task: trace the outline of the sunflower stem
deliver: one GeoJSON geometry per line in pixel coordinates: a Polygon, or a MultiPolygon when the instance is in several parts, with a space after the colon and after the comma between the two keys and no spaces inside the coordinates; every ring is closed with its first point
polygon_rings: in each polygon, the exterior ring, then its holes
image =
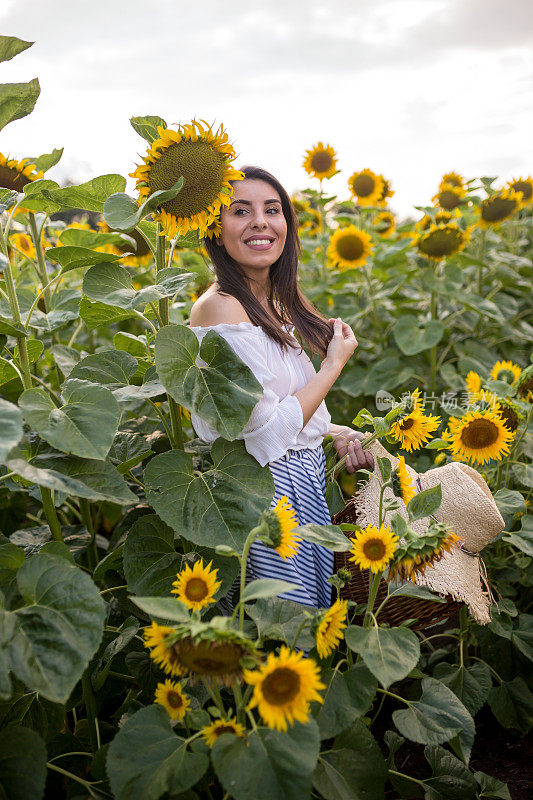
{"type": "Polygon", "coordinates": [[[40,490],[43,509],[51,531],[53,539],[57,541],[63,541],[61,526],[58,519],[55,506],[53,499],[52,492],[49,488],[42,486],[41,485],[40,490]]]}
{"type": "MultiPolygon", "coordinates": [[[[477,257],[479,261],[483,261],[485,253],[486,235],[485,229],[483,227],[480,232],[480,242],[477,257]]],[[[484,296],[482,295],[483,285],[483,265],[479,263],[477,270],[477,292],[479,296],[484,296]]]]}
{"type": "MultiPolygon", "coordinates": [[[[436,387],[437,365],[437,346],[435,343],[430,350],[430,366],[431,374],[430,383],[432,395],[435,395],[436,387]]],[[[437,317],[437,294],[433,289],[431,292],[431,306],[430,310],[431,320],[435,320],[437,317]]]]}
{"type": "MultiPolygon", "coordinates": [[[[160,271],[165,268],[165,256],[166,236],[162,231],[162,227],[160,223],[157,223],[156,240],[156,278],[160,271]]],[[[169,298],[164,298],[159,301],[159,310],[162,326],[169,325],[169,298]]]]}
{"type": "Polygon", "coordinates": [[[374,574],[370,573],[369,599],[368,600],[367,608],[363,622],[363,627],[367,628],[372,624],[374,619],[373,611],[379,585],[383,571],[380,571],[374,574]]]}
{"type": "Polygon", "coordinates": [[[86,498],[79,498],[80,509],[84,523],[86,526],[91,538],[87,550],[89,566],[92,572],[96,567],[98,562],[98,558],[96,542],[96,530],[92,520],[90,504],[86,498]]]}
{"type": "Polygon", "coordinates": [[[268,526],[265,521],[250,531],[245,542],[242,555],[239,559],[240,563],[240,592],[238,605],[239,613],[239,631],[243,633],[244,617],[244,605],[242,598],[244,592],[246,576],[246,568],[249,551],[253,543],[259,534],[263,532],[268,533],[268,526]]]}
{"type": "Polygon", "coordinates": [[[220,712],[221,712],[223,719],[226,713],[224,708],[218,687],[216,687],[216,693],[215,690],[216,685],[214,681],[213,682],[208,678],[202,677],[202,680],[211,698],[220,712]]]}
{"type": "Polygon", "coordinates": [[[290,647],[291,650],[294,650],[297,642],[304,628],[310,620],[306,618],[300,624],[297,630],[295,635],[291,646],[290,647]]]}
{"type": "Polygon", "coordinates": [[[98,749],[98,740],[99,738],[96,727],[96,703],[88,667],[83,674],[82,679],[82,689],[84,702],[86,707],[89,736],[92,752],[96,753],[98,749]]]}
{"type": "Polygon", "coordinates": [[[172,429],[172,437],[173,449],[177,449],[184,450],[184,441],[183,430],[181,420],[181,409],[178,403],[167,393],[172,429]]]}
{"type": "MultiPolygon", "coordinates": [[[[0,225],[0,245],[6,258],[5,266],[3,272],[12,317],[15,325],[20,326],[22,324],[17,294],[6,240],[0,225]]],[[[24,390],[32,388],[32,384],[26,340],[24,336],[17,336],[17,347],[23,379],[24,390]]]]}

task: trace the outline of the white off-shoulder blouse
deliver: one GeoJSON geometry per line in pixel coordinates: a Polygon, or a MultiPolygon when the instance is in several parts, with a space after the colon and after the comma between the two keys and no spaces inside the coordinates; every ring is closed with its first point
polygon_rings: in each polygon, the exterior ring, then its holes
{"type": "MultiPolygon", "coordinates": [[[[262,329],[248,321],[233,324],[225,323],[209,326],[190,326],[200,343],[207,330],[214,330],[225,339],[234,351],[251,370],[263,387],[263,395],[254,408],[248,422],[237,438],[244,440],[246,449],[263,466],[280,458],[290,449],[317,448],[329,432],[331,417],[323,400],[304,428],[302,407],[294,394],[306,385],[316,372],[310,359],[299,345],[296,349],[289,347],[285,353],[262,329]]],[[[196,414],[191,413],[191,422],[198,436],[206,442],[212,442],[220,435],[196,414]]],[[[197,355],[196,366],[205,366],[205,362],[197,355]]],[[[285,326],[291,334],[294,326],[285,326]]]]}

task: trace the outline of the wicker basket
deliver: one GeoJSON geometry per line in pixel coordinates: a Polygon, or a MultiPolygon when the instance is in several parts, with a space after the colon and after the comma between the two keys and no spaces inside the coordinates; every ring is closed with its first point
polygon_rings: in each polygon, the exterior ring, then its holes
{"type": "MultiPolygon", "coordinates": [[[[398,626],[410,619],[417,620],[409,626],[414,630],[422,630],[443,621],[461,608],[462,604],[448,597],[444,603],[438,603],[433,601],[410,597],[392,597],[385,605],[379,614],[378,621],[392,626],[398,626]]],[[[335,552],[334,570],[338,571],[341,567],[350,571],[352,575],[350,582],[344,586],[340,593],[341,598],[363,604],[367,602],[369,591],[369,570],[362,570],[349,560],[349,552],[335,552]]],[[[358,525],[357,511],[352,497],[347,503],[344,509],[335,515],[332,519],[333,524],[349,523],[358,525]]],[[[387,582],[382,578],[378,588],[375,608],[377,608],[387,595],[387,582]]],[[[353,621],[358,622],[360,618],[354,617],[353,621]]]]}

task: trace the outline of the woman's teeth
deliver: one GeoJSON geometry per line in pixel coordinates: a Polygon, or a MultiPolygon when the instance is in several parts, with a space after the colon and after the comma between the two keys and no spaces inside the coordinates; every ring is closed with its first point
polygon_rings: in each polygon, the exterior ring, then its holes
{"type": "Polygon", "coordinates": [[[251,240],[246,242],[247,245],[255,246],[262,245],[267,245],[271,244],[271,240],[267,239],[257,239],[255,240],[251,240]]]}

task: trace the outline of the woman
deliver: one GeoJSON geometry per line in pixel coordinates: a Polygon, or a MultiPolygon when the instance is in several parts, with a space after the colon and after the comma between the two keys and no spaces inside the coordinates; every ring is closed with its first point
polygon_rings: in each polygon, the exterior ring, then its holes
{"type": "MultiPolygon", "coordinates": [[[[232,204],[221,211],[219,236],[204,241],[214,267],[216,280],[193,305],[190,318],[191,328],[200,340],[208,329],[216,330],[250,368],[262,385],[264,393],[239,437],[243,439],[247,450],[264,466],[268,464],[274,478],[275,490],[272,506],[285,494],[296,512],[300,524],[331,524],[325,497],[325,458],[322,446],[323,437],[331,433],[339,457],[346,455],[347,472],[373,467],[373,455],[362,450],[360,433],[332,423],[324,399],[358,345],[352,329],[339,318],[325,320],[297,289],[297,269],[300,250],[297,219],[287,192],[271,174],[257,167],[244,167],[245,180],[233,182],[232,204]],[[292,333],[295,329],[310,349],[324,356],[318,373],[292,333]]],[[[333,570],[333,553],[322,546],[302,541],[295,556],[284,560],[272,549],[257,541],[252,545],[247,566],[249,578],[276,577],[298,584],[298,588],[279,596],[310,606],[326,608],[331,605],[331,585],[328,580],[333,570]]],[[[206,441],[213,441],[219,434],[193,413],[190,419],[198,435],[206,441]]]]}

